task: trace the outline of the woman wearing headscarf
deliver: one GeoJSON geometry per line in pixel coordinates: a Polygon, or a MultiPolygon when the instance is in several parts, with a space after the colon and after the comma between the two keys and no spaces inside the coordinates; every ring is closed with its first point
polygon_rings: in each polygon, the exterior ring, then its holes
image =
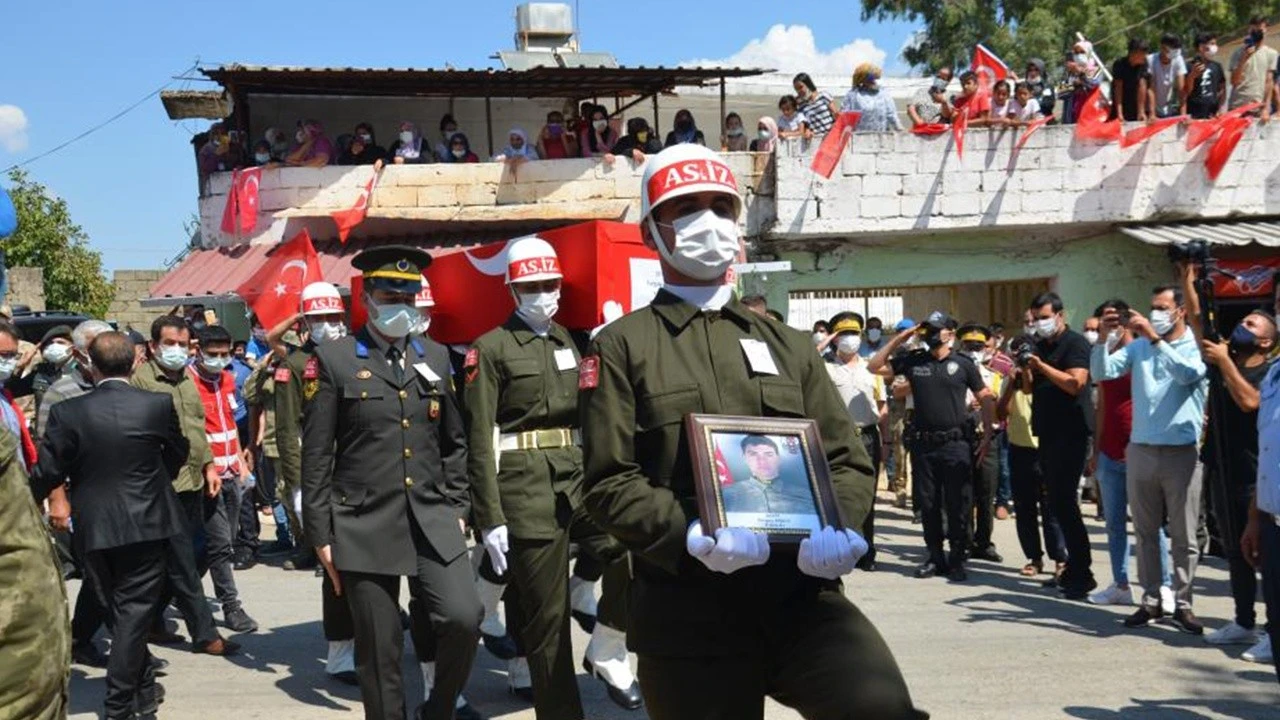
{"type": "Polygon", "coordinates": [[[271,159],[282,163],[291,150],[291,146],[290,139],[285,131],[278,128],[273,127],[267,129],[264,133],[264,140],[270,144],[271,159]]]}
{"type": "Polygon", "coordinates": [[[328,165],[335,157],[332,144],[329,139],[325,136],[323,126],[319,121],[307,119],[298,121],[295,136],[295,144],[285,159],[285,165],[304,167],[322,167],[328,165]]]}
{"type": "Polygon", "coordinates": [[[856,132],[882,132],[899,131],[903,129],[892,98],[887,92],[882,92],[877,82],[883,73],[878,66],[870,63],[862,63],[856,67],[852,79],[852,89],[846,94],[841,107],[841,112],[860,112],[861,117],[856,128],[856,132]]]}
{"type": "Polygon", "coordinates": [[[1087,98],[1102,82],[1102,71],[1094,56],[1092,43],[1088,41],[1079,41],[1073,47],[1066,60],[1066,81],[1069,88],[1061,95],[1064,99],[1064,123],[1074,123],[1087,98]]]}
{"type": "Polygon", "coordinates": [[[436,144],[435,150],[437,159],[441,162],[449,162],[450,148],[450,140],[455,133],[460,132],[460,128],[453,115],[447,113],[440,118],[439,129],[441,137],[441,141],[436,144]]]}
{"type": "Polygon", "coordinates": [[[403,121],[399,127],[399,132],[396,142],[392,144],[388,154],[390,161],[396,164],[422,164],[432,162],[432,154],[430,148],[415,125],[409,121],[403,121]]]}
{"type": "Polygon", "coordinates": [[[1038,58],[1032,58],[1028,60],[1024,80],[1030,89],[1032,98],[1036,100],[1042,114],[1047,115],[1053,114],[1055,99],[1054,89],[1047,76],[1045,62],[1038,58]]]}
{"type": "Polygon", "coordinates": [[[612,148],[618,140],[617,134],[609,125],[608,114],[604,106],[596,105],[592,108],[590,115],[590,123],[583,129],[580,144],[583,157],[601,157],[610,153],[612,148]]]}
{"type": "Polygon", "coordinates": [[[513,128],[509,133],[509,144],[504,148],[492,159],[496,162],[506,161],[514,163],[540,159],[536,150],[528,141],[527,134],[522,128],[513,128]]]}
{"type": "Polygon", "coordinates": [[[765,116],[760,118],[757,124],[757,138],[750,141],[749,152],[772,153],[777,143],[779,131],[775,118],[765,116]]]}
{"type": "Polygon", "coordinates": [[[463,133],[457,132],[452,135],[449,139],[449,151],[444,162],[449,163],[478,163],[479,159],[471,150],[467,136],[463,133]]]}
{"type": "Polygon", "coordinates": [[[744,152],[748,150],[749,142],[741,116],[734,111],[725,115],[724,126],[724,136],[722,142],[722,152],[744,152]]]}
{"type": "Polygon", "coordinates": [[[664,147],[670,147],[677,144],[694,143],[706,146],[704,134],[697,127],[692,114],[688,109],[681,109],[676,114],[674,120],[674,127],[666,137],[664,147]]]}
{"type": "Polygon", "coordinates": [[[372,126],[368,123],[363,122],[356,125],[348,146],[346,150],[339,155],[338,165],[371,165],[386,158],[386,150],[377,145],[372,126]]]}

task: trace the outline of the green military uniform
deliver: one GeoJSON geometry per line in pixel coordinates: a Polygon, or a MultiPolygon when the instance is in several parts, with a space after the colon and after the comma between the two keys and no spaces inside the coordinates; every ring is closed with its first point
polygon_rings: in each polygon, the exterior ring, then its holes
{"type": "Polygon", "coordinates": [[[844,527],[858,528],[872,507],[874,483],[870,462],[808,336],[755,314],[733,298],[720,311],[704,312],[663,289],[650,306],[612,323],[599,334],[582,366],[581,424],[584,431],[585,505],[599,524],[634,553],[628,644],[639,656],[639,680],[651,719],[678,718],[762,719],[766,693],[809,718],[927,718],[915,709],[892,654],[872,624],[843,596],[840,583],[801,574],[795,546],[774,545],[768,563],[726,574],[711,571],[686,551],[686,529],[699,516],[683,420],[691,413],[816,419],[844,527]],[[776,367],[767,367],[756,344],[762,342],[776,367]],[[758,364],[749,363],[742,341],[750,343],[758,364]]]}
{"type": "Polygon", "coordinates": [[[204,424],[205,410],[198,390],[186,372],[180,372],[174,380],[156,361],[152,360],[136,369],[129,382],[134,386],[149,391],[170,394],[181,422],[183,434],[190,446],[188,460],[172,483],[178,494],[200,492],[204,486],[204,466],[213,462],[204,424]]]}
{"type": "MultiPolygon", "coordinates": [[[[284,506],[295,543],[301,554],[314,551],[308,541],[307,529],[294,504],[295,493],[302,492],[302,427],[303,409],[318,385],[318,368],[314,360],[317,345],[309,340],[302,347],[291,350],[286,358],[272,374],[274,389],[275,425],[275,439],[279,456],[277,467],[277,494],[284,506]]],[[[324,575],[322,591],[322,625],[326,640],[330,642],[343,642],[354,639],[354,628],[348,603],[336,595],[330,579],[324,575]]]]}
{"type": "Polygon", "coordinates": [[[477,339],[464,361],[465,399],[470,452],[468,463],[475,521],[485,531],[506,524],[510,537],[509,569],[516,586],[524,622],[518,631],[529,661],[537,718],[580,720],[583,710],[575,679],[569,630],[568,593],[569,542],[607,563],[597,622],[625,632],[626,557],[624,549],[600,530],[581,508],[582,463],[577,412],[580,356],[566,328],[553,323],[545,337],[537,334],[515,313],[503,325],[477,339]]]}
{"type": "Polygon", "coordinates": [[[0,718],[16,720],[60,720],[67,715],[70,663],[70,631],[67,597],[52,544],[17,457],[19,443],[11,432],[0,432],[0,718]]]}

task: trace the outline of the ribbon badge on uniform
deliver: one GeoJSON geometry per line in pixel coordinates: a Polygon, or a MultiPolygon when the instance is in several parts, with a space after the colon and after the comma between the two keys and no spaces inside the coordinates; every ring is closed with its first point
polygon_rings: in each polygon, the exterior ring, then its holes
{"type": "Polygon", "coordinates": [[[598,388],[600,359],[597,355],[583,357],[579,365],[579,390],[598,388]]]}
{"type": "Polygon", "coordinates": [[[473,347],[468,350],[464,361],[465,381],[468,386],[475,380],[478,374],[478,368],[479,356],[478,349],[473,347]]]}
{"type": "Polygon", "coordinates": [[[434,421],[438,419],[440,415],[440,401],[432,399],[429,404],[428,414],[430,419],[434,421]]]}
{"type": "Polygon", "coordinates": [[[304,399],[309,401],[315,395],[318,390],[319,362],[317,357],[311,355],[305,364],[303,377],[304,379],[303,391],[304,399]]]}

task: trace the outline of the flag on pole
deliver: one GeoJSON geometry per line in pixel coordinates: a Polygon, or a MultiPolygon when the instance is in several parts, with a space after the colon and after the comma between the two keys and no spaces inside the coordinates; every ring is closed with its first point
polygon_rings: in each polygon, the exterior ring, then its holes
{"type": "Polygon", "coordinates": [[[349,209],[330,213],[336,223],[340,241],[345,244],[351,231],[365,219],[373,190],[379,173],[375,168],[369,180],[362,190],[354,205],[349,209]]]}
{"type": "Polygon", "coordinates": [[[861,112],[841,112],[836,118],[835,124],[822,141],[811,164],[811,170],[825,178],[830,178],[832,172],[840,160],[849,141],[850,136],[860,120],[861,112]]]}
{"type": "Polygon", "coordinates": [[[233,235],[246,234],[252,232],[257,223],[260,181],[262,168],[258,167],[233,170],[232,184],[228,194],[221,225],[222,232],[233,235]]]}
{"type": "Polygon", "coordinates": [[[1222,124],[1220,134],[1211,147],[1205,159],[1205,164],[1209,179],[1215,181],[1229,160],[1242,137],[1244,131],[1252,122],[1254,118],[1248,117],[1237,116],[1226,118],[1222,124]]]}
{"type": "Polygon", "coordinates": [[[975,48],[970,69],[978,74],[980,78],[985,75],[989,78],[989,84],[993,86],[995,82],[1007,79],[1009,75],[1008,67],[998,56],[982,44],[978,44],[975,48]]]}
{"type": "Polygon", "coordinates": [[[299,312],[301,293],[307,284],[323,279],[317,255],[307,230],[303,229],[297,236],[275,248],[267,261],[235,291],[253,311],[264,328],[272,328],[299,312]]]}
{"type": "Polygon", "coordinates": [[[1129,131],[1122,136],[1120,142],[1121,148],[1127,148],[1142,143],[1166,129],[1184,121],[1188,116],[1182,115],[1178,116],[1160,119],[1150,122],[1142,126],[1129,131]]]}
{"type": "Polygon", "coordinates": [[[1053,120],[1053,115],[1047,115],[1032,121],[1026,125],[1024,131],[1016,142],[1015,149],[1021,149],[1025,144],[1031,135],[1053,120]]]}

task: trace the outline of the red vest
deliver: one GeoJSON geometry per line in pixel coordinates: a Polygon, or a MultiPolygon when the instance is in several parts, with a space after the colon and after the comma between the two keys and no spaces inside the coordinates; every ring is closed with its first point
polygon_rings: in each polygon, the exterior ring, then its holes
{"type": "Polygon", "coordinates": [[[218,381],[209,381],[193,367],[188,367],[188,371],[201,397],[205,412],[205,430],[216,470],[221,477],[239,476],[240,471],[238,431],[234,416],[235,412],[235,381],[233,373],[225,369],[218,381]]]}

